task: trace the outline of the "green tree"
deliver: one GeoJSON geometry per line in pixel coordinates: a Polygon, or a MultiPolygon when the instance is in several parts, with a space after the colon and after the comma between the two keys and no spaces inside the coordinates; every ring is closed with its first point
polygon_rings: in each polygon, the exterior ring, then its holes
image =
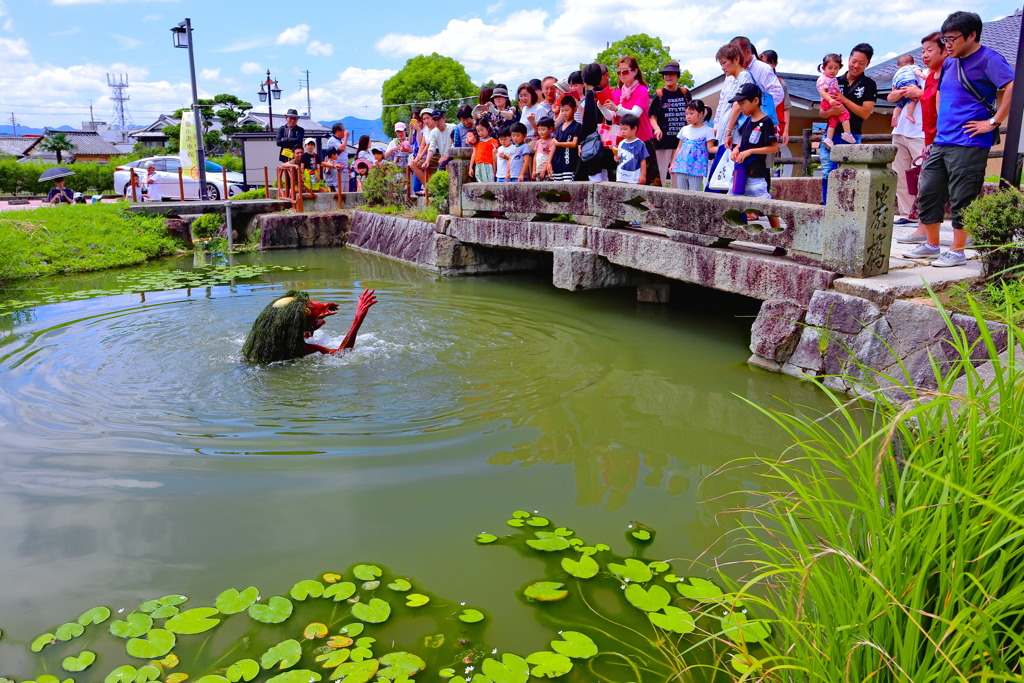
{"type": "Polygon", "coordinates": [[[39,144],[40,149],[46,152],[52,152],[56,154],[57,165],[62,163],[62,153],[66,151],[74,151],[74,145],[64,132],[51,132],[42,139],[39,144]]]}
{"type": "MultiPolygon", "coordinates": [[[[619,58],[626,56],[635,56],[651,92],[664,85],[664,80],[659,72],[663,65],[672,59],[668,47],[663,44],[660,38],[642,34],[634,34],[612,43],[608,48],[598,54],[594,61],[608,66],[611,87],[616,87],[618,83],[617,68],[619,58]]],[[[680,86],[691,88],[694,84],[692,74],[687,70],[682,70],[679,81],[680,86]]]]}
{"type": "Polygon", "coordinates": [[[428,56],[421,55],[408,60],[402,70],[383,83],[382,102],[385,106],[382,115],[382,124],[385,131],[391,131],[397,121],[408,121],[411,115],[411,104],[435,106],[438,102],[450,121],[454,121],[454,114],[461,102],[456,101],[442,102],[456,98],[474,96],[478,92],[462,65],[454,59],[434,53],[428,56]],[[396,104],[405,106],[387,106],[396,104]]]}
{"type": "Polygon", "coordinates": [[[237,126],[237,122],[253,105],[240,99],[236,96],[228,94],[219,94],[214,97],[214,102],[221,107],[214,111],[214,115],[220,120],[222,133],[228,150],[236,149],[238,147],[232,140],[232,135],[242,130],[237,126]]]}

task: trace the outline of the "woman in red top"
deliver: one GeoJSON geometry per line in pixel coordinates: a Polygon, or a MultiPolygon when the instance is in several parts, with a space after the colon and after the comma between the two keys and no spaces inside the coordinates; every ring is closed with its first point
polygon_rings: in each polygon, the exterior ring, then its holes
{"type": "MultiPolygon", "coordinates": [[[[934,140],[937,132],[937,108],[938,78],[947,54],[940,42],[941,32],[933,32],[923,38],[921,60],[929,70],[923,90],[915,86],[894,90],[886,99],[894,102],[905,96],[919,101],[924,135],[924,145],[922,165],[929,155],[930,147],[934,140]]],[[[919,225],[913,234],[896,240],[900,243],[918,244],[926,241],[924,229],[919,225]]],[[[908,219],[917,220],[917,201],[916,196],[908,219]]]]}

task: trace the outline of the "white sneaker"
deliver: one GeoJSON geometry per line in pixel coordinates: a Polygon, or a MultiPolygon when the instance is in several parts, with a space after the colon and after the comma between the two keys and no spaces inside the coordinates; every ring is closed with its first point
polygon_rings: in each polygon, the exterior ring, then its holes
{"type": "Polygon", "coordinates": [[[914,259],[937,259],[940,255],[941,251],[939,246],[933,246],[926,243],[922,243],[910,250],[902,253],[905,258],[914,259]]]}
{"type": "Polygon", "coordinates": [[[843,133],[840,137],[849,144],[856,144],[856,138],[852,134],[848,133],[843,133]]]}
{"type": "Polygon", "coordinates": [[[935,267],[947,267],[960,266],[966,264],[967,260],[965,256],[962,252],[957,252],[952,250],[948,250],[933,261],[931,265],[935,267]]]}
{"type": "Polygon", "coordinates": [[[822,141],[822,145],[823,143],[827,149],[831,150],[834,146],[834,142],[829,138],[823,138],[822,141]]]}

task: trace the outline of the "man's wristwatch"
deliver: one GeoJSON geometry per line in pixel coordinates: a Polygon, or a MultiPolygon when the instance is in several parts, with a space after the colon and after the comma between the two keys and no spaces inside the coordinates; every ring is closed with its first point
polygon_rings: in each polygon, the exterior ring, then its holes
{"type": "Polygon", "coordinates": [[[1000,126],[999,125],[999,124],[995,117],[993,117],[988,120],[989,125],[996,127],[1000,126]]]}

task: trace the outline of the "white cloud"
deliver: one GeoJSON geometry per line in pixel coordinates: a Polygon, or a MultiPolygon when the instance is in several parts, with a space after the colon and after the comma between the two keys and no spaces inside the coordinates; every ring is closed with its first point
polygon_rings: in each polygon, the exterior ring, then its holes
{"type": "Polygon", "coordinates": [[[220,78],[221,69],[217,68],[217,69],[206,68],[201,70],[199,77],[208,80],[215,80],[220,78]]]}
{"type": "Polygon", "coordinates": [[[279,45],[299,45],[305,43],[309,37],[310,26],[307,24],[300,24],[296,26],[286,29],[279,34],[275,42],[279,45]]]}
{"type": "Polygon", "coordinates": [[[316,40],[312,40],[307,47],[307,54],[319,56],[329,56],[333,55],[333,45],[329,43],[322,43],[316,40]]]}
{"type": "MultiPolygon", "coordinates": [[[[333,120],[348,116],[370,119],[379,117],[381,112],[381,90],[383,82],[395,74],[395,70],[381,69],[365,69],[349,67],[337,74],[335,79],[324,86],[312,88],[310,92],[314,116],[318,120],[333,120]]],[[[280,105],[282,110],[292,107],[304,112],[306,105],[306,94],[304,89],[284,93],[280,105]]],[[[276,114],[279,105],[275,102],[274,110],[276,114]]]]}
{"type": "Polygon", "coordinates": [[[135,49],[139,47],[143,44],[142,41],[136,38],[115,34],[110,34],[120,45],[122,49],[130,50],[131,49],[135,49]]]}
{"type": "Polygon", "coordinates": [[[258,74],[264,71],[264,69],[259,63],[255,62],[244,62],[240,68],[241,73],[248,75],[253,75],[258,74]]]}

